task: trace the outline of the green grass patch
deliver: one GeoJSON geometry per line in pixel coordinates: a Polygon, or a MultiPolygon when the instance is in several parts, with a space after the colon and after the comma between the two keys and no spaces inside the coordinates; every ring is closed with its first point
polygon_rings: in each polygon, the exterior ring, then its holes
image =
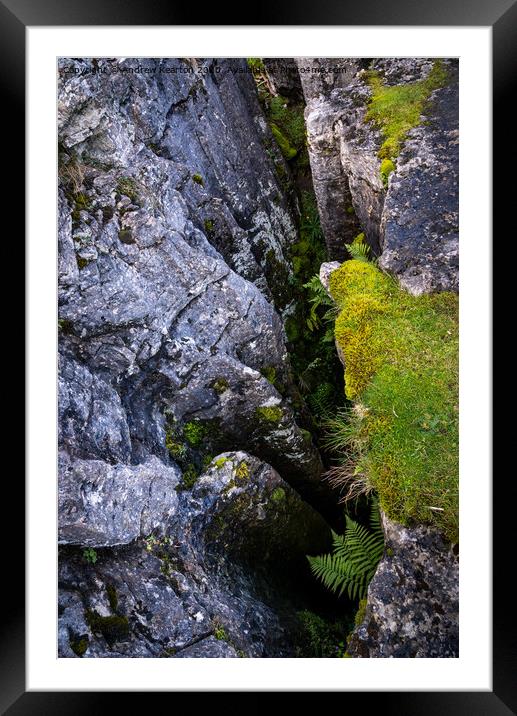
{"type": "Polygon", "coordinates": [[[335,444],[351,450],[357,463],[356,470],[379,495],[380,505],[389,517],[403,524],[426,523],[438,526],[452,542],[457,541],[458,521],[458,296],[448,292],[414,297],[402,290],[394,280],[366,261],[349,260],[330,275],[330,290],[340,310],[335,326],[335,335],[344,357],[346,396],[357,403],[341,426],[341,435],[335,436],[335,444]]]}
{"type": "Polygon", "coordinates": [[[378,154],[381,159],[392,159],[396,158],[409,131],[418,125],[426,104],[433,90],[445,85],[448,77],[447,71],[442,61],[436,60],[427,78],[411,83],[392,86],[387,86],[377,71],[368,72],[367,81],[372,91],[372,95],[365,119],[374,123],[382,132],[384,140],[378,154]]]}

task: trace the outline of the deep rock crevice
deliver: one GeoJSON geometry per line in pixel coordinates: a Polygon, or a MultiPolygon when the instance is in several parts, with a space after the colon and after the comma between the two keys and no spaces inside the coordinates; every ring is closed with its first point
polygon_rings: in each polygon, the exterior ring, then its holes
{"type": "MultiPolygon", "coordinates": [[[[379,171],[380,133],[365,119],[370,93],[363,71],[374,66],[391,83],[406,83],[427,75],[429,60],[339,60],[342,72],[297,72],[302,63],[324,70],[330,59],[267,60],[259,68],[268,90],[259,92],[244,60],[61,60],[59,84],[59,504],[59,651],[65,657],[267,657],[308,655],[300,641],[299,611],[313,608],[331,621],[346,609],[311,580],[305,556],[330,549],[330,527],[340,526],[336,495],[321,477],[330,460],[322,444],[318,405],[331,394],[333,411],[343,403],[342,372],[333,346],[324,343],[325,323],[311,323],[305,284],[324,261],[348,258],[344,245],[362,230],[381,264],[413,293],[457,288],[457,212],[454,197],[456,66],[448,60],[451,83],[436,92],[425,120],[410,133],[386,188],[379,171]],[[283,113],[305,113],[307,148],[281,124],[283,113]],[[131,72],[137,61],[151,71],[146,76],[131,72]]],[[[456,608],[424,623],[440,632],[428,654],[413,633],[401,639],[387,631],[379,613],[384,595],[402,561],[408,581],[421,579],[409,563],[421,546],[393,526],[389,544],[399,557],[381,562],[363,624],[353,634],[350,647],[355,656],[451,656],[457,648],[449,639],[456,608]]],[[[392,620],[416,623],[432,602],[438,611],[455,587],[442,581],[446,547],[426,534],[422,539],[436,567],[434,582],[417,588],[417,599],[404,601],[392,620]]]]}

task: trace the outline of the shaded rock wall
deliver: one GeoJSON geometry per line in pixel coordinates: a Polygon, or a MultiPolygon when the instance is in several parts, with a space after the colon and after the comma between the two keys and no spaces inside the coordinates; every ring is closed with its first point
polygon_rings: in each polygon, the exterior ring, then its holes
{"type": "MultiPolygon", "coordinates": [[[[290,604],[285,598],[288,584],[306,551],[314,545],[327,546],[328,531],[324,522],[270,466],[243,452],[221,454],[199,479],[192,491],[172,492],[173,506],[167,519],[162,515],[162,532],[114,549],[98,551],[98,562],[87,566],[79,552],[67,550],[60,560],[60,615],[59,646],[61,656],[75,657],[78,644],[85,646],[84,657],[249,657],[292,656],[295,622],[290,604]],[[262,573],[257,573],[250,565],[261,566],[262,573]]],[[[112,526],[125,534],[125,524],[112,526]]]]}

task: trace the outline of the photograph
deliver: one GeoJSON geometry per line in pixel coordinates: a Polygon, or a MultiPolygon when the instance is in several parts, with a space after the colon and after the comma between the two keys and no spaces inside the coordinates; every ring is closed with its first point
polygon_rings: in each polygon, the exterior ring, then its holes
{"type": "Polygon", "coordinates": [[[459,59],[454,57],[393,57],[256,57],[246,58],[60,57],[57,62],[58,284],[58,605],[58,658],[459,658],[459,379],[458,356],[459,251],[459,59]]]}

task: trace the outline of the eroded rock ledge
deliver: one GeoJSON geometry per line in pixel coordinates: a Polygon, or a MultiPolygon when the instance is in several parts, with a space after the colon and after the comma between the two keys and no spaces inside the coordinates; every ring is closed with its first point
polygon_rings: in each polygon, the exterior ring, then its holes
{"type": "MultiPolygon", "coordinates": [[[[127,546],[99,551],[98,563],[87,567],[79,551],[67,550],[60,561],[60,620],[59,643],[61,656],[108,657],[247,657],[292,656],[294,635],[289,630],[295,626],[289,601],[277,586],[295,575],[308,550],[327,545],[328,529],[319,514],[309,507],[272,467],[243,452],[229,452],[217,456],[210,467],[201,475],[192,491],[172,492],[169,514],[163,515],[163,501],[158,510],[148,507],[147,519],[160,516],[162,531],[147,533],[152,523],[142,523],[142,536],[127,546]]],[[[89,534],[76,533],[79,544],[120,545],[130,537],[125,523],[115,519],[108,536],[95,539],[89,534]]],[[[120,500],[119,512],[134,505],[134,499],[120,500]]]]}

